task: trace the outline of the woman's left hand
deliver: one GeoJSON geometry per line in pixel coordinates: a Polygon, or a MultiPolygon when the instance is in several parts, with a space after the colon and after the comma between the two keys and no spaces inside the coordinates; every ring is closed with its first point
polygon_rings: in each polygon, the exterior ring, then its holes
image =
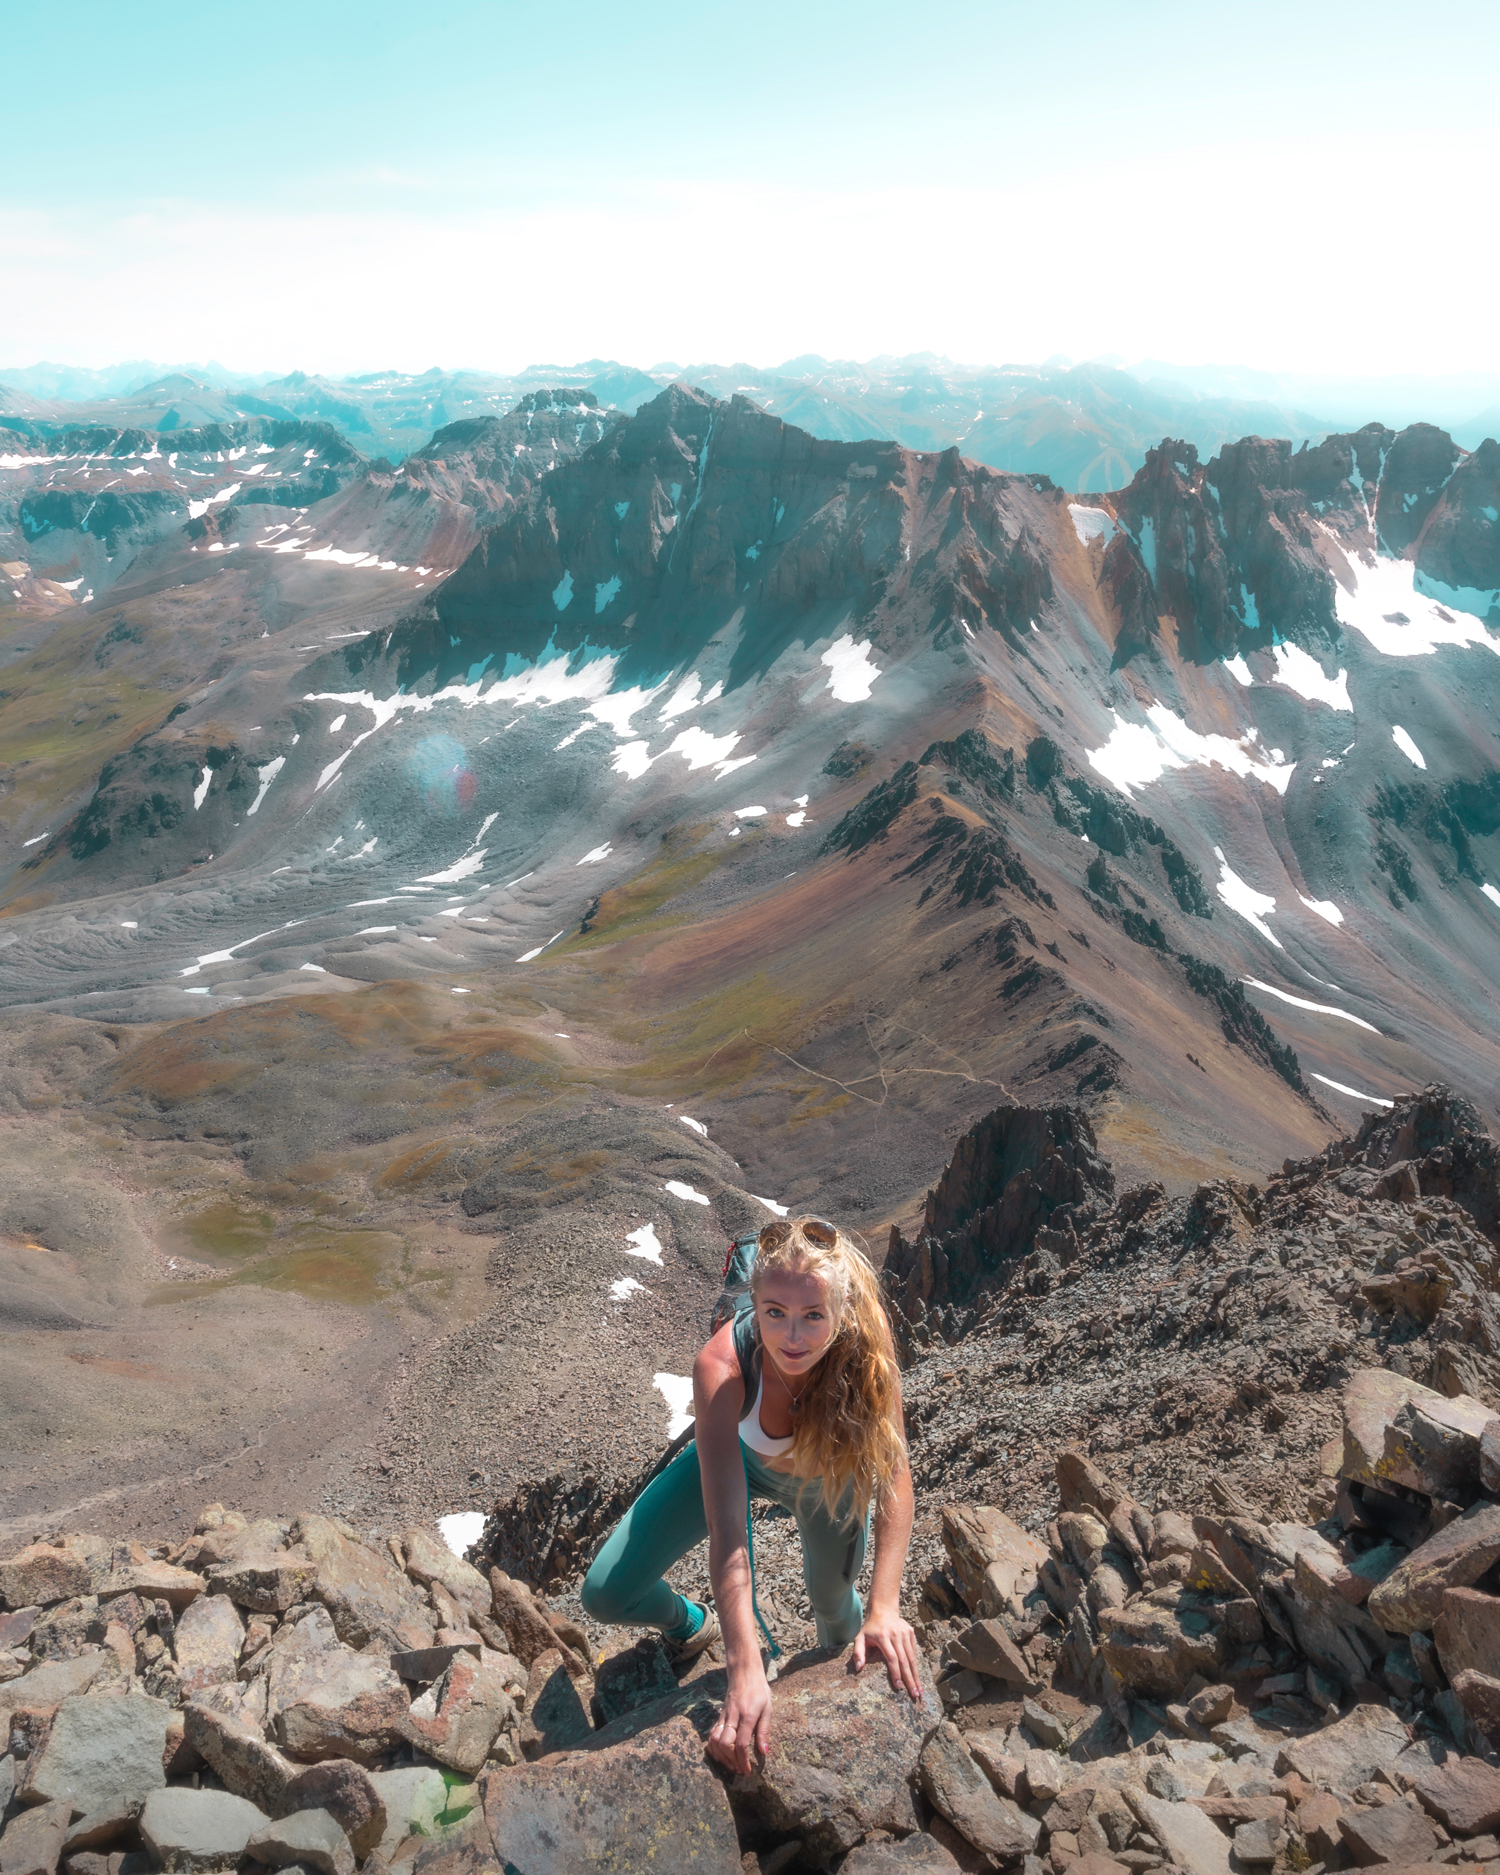
{"type": "Polygon", "coordinates": [[[905,1688],[913,1700],[920,1703],[923,1699],[917,1642],[913,1627],[896,1613],[883,1614],[871,1610],[853,1645],[855,1671],[864,1671],[868,1649],[873,1649],[884,1657],[892,1688],[905,1688]]]}

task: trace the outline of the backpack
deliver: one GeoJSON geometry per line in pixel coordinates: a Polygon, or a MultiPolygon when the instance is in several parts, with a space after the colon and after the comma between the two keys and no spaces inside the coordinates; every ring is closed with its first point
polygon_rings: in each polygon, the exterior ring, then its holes
{"type": "Polygon", "coordinates": [[[734,1239],[729,1249],[722,1276],[721,1291],[711,1311],[710,1332],[716,1332],[728,1321],[734,1322],[734,1344],[749,1400],[759,1379],[759,1344],[753,1326],[753,1303],[750,1287],[758,1249],[758,1233],[734,1239]]]}

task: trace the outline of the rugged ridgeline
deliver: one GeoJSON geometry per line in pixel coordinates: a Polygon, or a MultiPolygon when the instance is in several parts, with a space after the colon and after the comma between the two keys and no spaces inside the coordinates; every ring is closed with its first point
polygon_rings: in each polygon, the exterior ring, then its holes
{"type": "Polygon", "coordinates": [[[259,550],[336,565],[424,575],[451,570],[465,558],[477,537],[540,478],[620,420],[587,393],[538,390],[505,413],[466,418],[437,430],[397,468],[383,457],[368,458],[330,421],[254,415],[179,427],[38,426],[0,417],[0,538],[10,535],[9,576],[18,597],[36,607],[89,603],[118,585],[165,584],[168,570],[181,577],[181,556],[259,550]]]}

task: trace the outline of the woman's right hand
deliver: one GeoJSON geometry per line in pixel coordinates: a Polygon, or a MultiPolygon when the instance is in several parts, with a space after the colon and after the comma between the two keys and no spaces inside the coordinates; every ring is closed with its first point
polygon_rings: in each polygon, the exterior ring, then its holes
{"type": "Polygon", "coordinates": [[[771,1689],[758,1656],[753,1665],[730,1675],[728,1694],[719,1718],[709,1734],[708,1749],[710,1755],[732,1772],[748,1775],[754,1768],[754,1752],[763,1760],[769,1752],[770,1737],[771,1689]]]}

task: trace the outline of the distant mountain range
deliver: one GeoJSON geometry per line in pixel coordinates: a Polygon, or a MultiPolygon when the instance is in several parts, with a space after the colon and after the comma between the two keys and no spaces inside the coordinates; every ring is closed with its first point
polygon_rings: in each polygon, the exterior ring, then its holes
{"type": "Polygon", "coordinates": [[[259,418],[327,423],[368,459],[398,462],[426,445],[433,433],[459,420],[503,415],[537,389],[573,388],[628,416],[674,381],[690,382],[722,398],[738,394],[820,439],[846,441],[886,439],[929,453],[957,445],[966,458],[1016,473],[1043,474],[1067,490],[1100,492],[1124,485],[1163,435],[1192,444],[1204,458],[1249,434],[1310,441],[1375,420],[1396,426],[1418,420],[1444,423],[1460,446],[1471,448],[1500,429],[1500,377],[1334,384],[1227,368],[1187,368],[1150,361],[1128,370],[1104,361],[973,368],[929,354],[834,362],[809,353],[774,368],[663,361],[646,370],[596,358],[570,367],[538,366],[510,375],[471,371],[386,372],[337,379],[295,371],[283,377],[235,374],[215,365],[176,369],[141,363],[94,371],[43,364],[0,373],[0,422],[41,436],[57,428],[96,425],[170,433],[259,418]]]}

